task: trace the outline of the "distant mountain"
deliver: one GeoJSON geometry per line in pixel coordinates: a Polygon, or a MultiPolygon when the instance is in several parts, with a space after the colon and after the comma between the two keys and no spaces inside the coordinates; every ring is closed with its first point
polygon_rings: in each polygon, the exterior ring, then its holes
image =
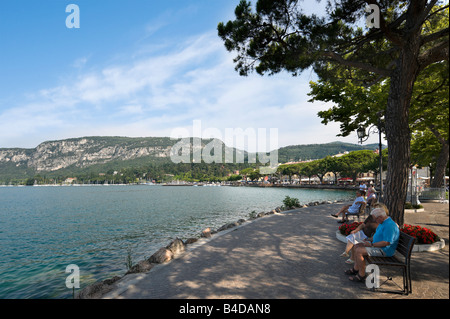
{"type": "Polygon", "coordinates": [[[294,145],[292,146],[283,147],[278,150],[278,161],[281,163],[302,161],[303,160],[311,160],[320,159],[329,156],[335,155],[340,153],[349,152],[360,150],[373,150],[377,149],[379,145],[377,144],[360,145],[340,142],[330,142],[332,143],[320,144],[294,145]]]}
{"type": "MultiPolygon", "coordinates": [[[[132,138],[128,137],[85,137],[43,142],[34,149],[12,148],[0,148],[0,181],[29,178],[37,174],[45,174],[53,176],[62,175],[79,174],[88,172],[95,173],[105,172],[109,170],[119,170],[123,168],[141,167],[145,165],[160,165],[172,163],[170,156],[172,148],[178,141],[165,137],[132,138]]],[[[191,142],[195,141],[189,158],[195,158],[192,154],[199,151],[198,146],[202,149],[213,140],[209,139],[201,139],[195,138],[191,142]]],[[[243,152],[223,146],[223,142],[218,141],[222,146],[223,153],[231,151],[238,153],[243,152]]]]}
{"type": "Polygon", "coordinates": [[[176,142],[166,138],[138,138],[116,137],[85,137],[56,141],[50,141],[42,143],[34,149],[22,149],[18,148],[8,149],[0,149],[0,174],[12,174],[17,173],[21,175],[31,172],[50,172],[72,167],[82,168],[98,164],[103,164],[114,160],[127,161],[146,156],[154,158],[165,158],[169,156],[170,147],[176,142]]]}
{"type": "MultiPolygon", "coordinates": [[[[34,149],[12,148],[0,148],[0,182],[12,179],[25,179],[40,174],[52,176],[67,176],[89,172],[98,173],[125,168],[141,167],[147,165],[162,165],[173,164],[170,157],[171,148],[178,142],[167,137],[149,137],[141,138],[119,137],[84,137],[55,141],[43,142],[34,149]]],[[[376,144],[363,146],[338,142],[324,144],[299,145],[283,147],[278,150],[278,159],[279,163],[311,159],[317,159],[347,151],[378,148],[376,144]]],[[[248,153],[225,146],[222,141],[216,140],[222,147],[223,153],[232,151],[234,155],[244,153],[244,158],[247,158],[248,153]]],[[[197,148],[193,148],[194,152],[200,151],[213,140],[204,140],[194,139],[197,148]]],[[[194,157],[192,151],[189,156],[194,157]]]]}

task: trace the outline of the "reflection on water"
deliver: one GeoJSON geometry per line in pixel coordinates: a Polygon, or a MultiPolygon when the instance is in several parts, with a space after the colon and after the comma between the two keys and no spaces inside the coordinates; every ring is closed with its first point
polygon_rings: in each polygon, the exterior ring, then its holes
{"type": "Polygon", "coordinates": [[[80,269],[82,287],[94,282],[126,273],[126,257],[130,250],[135,262],[150,256],[158,249],[177,237],[184,239],[198,236],[205,227],[217,228],[226,223],[248,218],[251,212],[267,211],[281,205],[286,195],[297,198],[303,203],[315,201],[349,199],[354,192],[334,190],[318,190],[242,187],[182,187],[137,185],[131,186],[38,187],[0,187],[0,298],[71,298],[72,294],[65,286],[65,280],[68,275],[65,271],[67,264],[77,264],[80,269]]]}

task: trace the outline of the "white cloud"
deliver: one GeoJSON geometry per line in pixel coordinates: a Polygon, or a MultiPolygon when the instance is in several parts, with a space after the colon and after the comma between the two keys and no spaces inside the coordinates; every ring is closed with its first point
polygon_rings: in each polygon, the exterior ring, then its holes
{"type": "MultiPolygon", "coordinates": [[[[266,78],[258,75],[241,77],[234,71],[233,56],[226,52],[222,42],[215,33],[207,33],[172,45],[171,51],[160,52],[136,59],[80,74],[73,80],[68,80],[57,87],[40,90],[33,97],[33,103],[25,102],[0,113],[0,147],[26,146],[33,147],[44,140],[93,135],[154,136],[170,136],[171,131],[178,127],[191,128],[194,119],[200,119],[204,128],[215,128],[223,132],[228,128],[279,128],[279,145],[318,143],[334,141],[339,131],[338,125],[323,126],[317,116],[321,106],[307,102],[309,74],[296,78],[284,73],[266,78]],[[28,138],[33,133],[33,139],[28,138]]],[[[87,59],[81,58],[78,62],[80,72],[87,59]]]]}
{"type": "Polygon", "coordinates": [[[88,57],[82,57],[77,59],[72,63],[72,67],[73,67],[77,69],[83,68],[86,64],[88,60],[88,57]]]}

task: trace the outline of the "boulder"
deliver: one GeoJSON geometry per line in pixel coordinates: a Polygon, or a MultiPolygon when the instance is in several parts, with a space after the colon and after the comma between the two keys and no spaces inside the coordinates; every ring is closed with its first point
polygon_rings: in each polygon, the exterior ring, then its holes
{"type": "Polygon", "coordinates": [[[183,253],[185,250],[185,246],[182,240],[177,238],[172,242],[166,248],[172,252],[174,256],[183,253]]]}
{"type": "Polygon", "coordinates": [[[154,266],[155,265],[148,260],[143,260],[145,261],[141,261],[137,264],[133,266],[127,271],[126,276],[127,274],[138,273],[143,273],[147,272],[153,268],[154,266]]]}
{"type": "Polygon", "coordinates": [[[114,276],[113,278],[107,279],[103,281],[103,284],[107,285],[111,285],[117,281],[121,279],[121,277],[119,276],[114,276]]]}
{"type": "Polygon", "coordinates": [[[172,251],[164,247],[160,249],[148,259],[148,262],[153,263],[159,264],[167,262],[173,259],[173,255],[172,251]]]}
{"type": "Polygon", "coordinates": [[[101,282],[97,282],[88,286],[84,288],[77,294],[75,298],[78,299],[99,299],[105,294],[109,292],[114,288],[113,284],[120,279],[122,278],[118,276],[115,276],[115,277],[105,280],[101,282]]]}
{"type": "Polygon", "coordinates": [[[202,231],[201,237],[206,238],[210,238],[211,236],[211,230],[210,228],[206,228],[206,229],[202,231]]]}
{"type": "Polygon", "coordinates": [[[221,231],[233,228],[234,227],[239,226],[239,223],[237,222],[232,222],[234,223],[229,223],[224,225],[217,230],[220,231],[221,231]]]}
{"type": "Polygon", "coordinates": [[[228,228],[228,224],[226,224],[222,226],[217,229],[218,233],[219,232],[226,230],[228,228]]]}
{"type": "Polygon", "coordinates": [[[185,245],[186,245],[192,244],[198,241],[198,239],[196,238],[189,238],[185,241],[185,245]]]}
{"type": "Polygon", "coordinates": [[[76,299],[93,299],[100,298],[105,285],[101,282],[97,282],[95,283],[90,285],[84,288],[80,291],[76,297],[76,299]]]}

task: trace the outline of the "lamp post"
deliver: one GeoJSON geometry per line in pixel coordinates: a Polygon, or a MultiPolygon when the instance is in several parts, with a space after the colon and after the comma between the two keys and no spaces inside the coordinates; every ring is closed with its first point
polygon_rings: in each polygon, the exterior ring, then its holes
{"type": "Polygon", "coordinates": [[[365,128],[361,126],[357,129],[357,134],[359,139],[359,143],[361,144],[366,141],[369,137],[371,133],[374,133],[379,135],[379,163],[380,185],[380,196],[379,201],[383,203],[383,181],[382,154],[382,130],[383,132],[382,121],[383,114],[381,111],[377,113],[378,120],[377,125],[375,125],[371,126],[366,133],[365,128]]]}

